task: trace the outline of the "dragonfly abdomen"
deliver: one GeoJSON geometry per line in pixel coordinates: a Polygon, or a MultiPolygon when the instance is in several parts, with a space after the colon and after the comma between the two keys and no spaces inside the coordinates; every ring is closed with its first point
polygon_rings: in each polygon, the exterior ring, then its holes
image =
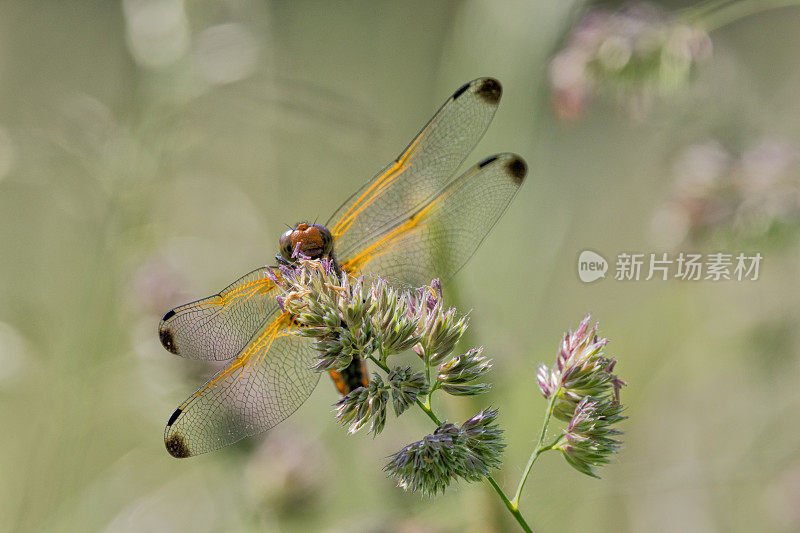
{"type": "Polygon", "coordinates": [[[353,390],[362,386],[366,387],[369,385],[368,370],[365,362],[360,356],[356,355],[353,359],[349,366],[343,369],[339,372],[331,370],[330,375],[340,394],[346,395],[353,390]]]}

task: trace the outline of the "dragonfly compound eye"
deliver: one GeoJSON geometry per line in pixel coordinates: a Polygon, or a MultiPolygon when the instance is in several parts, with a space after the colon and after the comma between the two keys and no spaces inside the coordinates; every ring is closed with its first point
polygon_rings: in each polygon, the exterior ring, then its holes
{"type": "Polygon", "coordinates": [[[288,261],[292,259],[293,248],[292,239],[292,234],[294,230],[290,229],[282,234],[279,240],[279,246],[280,252],[282,257],[288,261]]]}
{"type": "Polygon", "coordinates": [[[332,234],[329,229],[325,226],[320,224],[315,224],[312,226],[319,231],[320,236],[322,240],[322,250],[321,257],[328,257],[333,252],[333,248],[334,240],[332,234]]]}
{"type": "Polygon", "coordinates": [[[295,251],[299,251],[302,256],[312,259],[318,259],[328,256],[332,252],[333,244],[333,239],[329,230],[324,226],[317,224],[300,223],[294,229],[284,232],[279,240],[280,252],[284,259],[292,262],[295,258],[295,251]]]}

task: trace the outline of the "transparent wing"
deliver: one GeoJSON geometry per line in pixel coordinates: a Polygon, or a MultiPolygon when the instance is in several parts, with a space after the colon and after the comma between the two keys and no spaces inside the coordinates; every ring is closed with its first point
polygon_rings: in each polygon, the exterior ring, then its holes
{"type": "Polygon", "coordinates": [[[369,244],[347,257],[341,258],[342,268],[349,272],[373,273],[414,286],[429,283],[435,276],[445,280],[457,272],[471,256],[505,210],[523,182],[527,169],[525,162],[515,154],[502,154],[487,158],[460,176],[424,206],[406,215],[399,223],[372,238],[369,244]]]}
{"type": "Polygon", "coordinates": [[[349,256],[376,235],[393,226],[409,211],[413,211],[425,204],[452,180],[454,172],[481,138],[491,121],[498,106],[502,91],[500,83],[493,78],[479,78],[459,88],[446,102],[397,159],[362,187],[337,210],[327,224],[336,239],[336,252],[343,257],[349,256]]]}
{"type": "Polygon", "coordinates": [[[309,369],[314,355],[313,344],[308,340],[291,334],[289,330],[291,319],[287,314],[280,314],[256,335],[237,358],[233,360],[179,406],[170,418],[165,429],[165,445],[170,454],[180,458],[206,453],[267,430],[278,424],[298,409],[314,390],[320,374],[309,369]]]}
{"type": "Polygon", "coordinates": [[[217,294],[176,308],[166,313],[159,324],[159,337],[163,346],[172,353],[192,359],[211,360],[227,360],[236,356],[259,329],[274,317],[278,308],[274,295],[275,284],[266,276],[266,267],[260,267],[242,277],[217,294]]]}

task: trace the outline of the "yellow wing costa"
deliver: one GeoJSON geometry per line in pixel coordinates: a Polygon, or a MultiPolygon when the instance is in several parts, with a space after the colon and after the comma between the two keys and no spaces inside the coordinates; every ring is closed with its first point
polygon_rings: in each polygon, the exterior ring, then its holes
{"type": "Polygon", "coordinates": [[[492,78],[479,78],[459,88],[446,102],[399,156],[347,200],[333,215],[327,223],[335,239],[335,248],[338,258],[347,257],[369,245],[376,236],[385,233],[387,228],[396,227],[404,218],[428,203],[454,178],[454,173],[484,134],[495,114],[502,94],[500,82],[492,78]]]}
{"type": "Polygon", "coordinates": [[[211,360],[228,360],[238,355],[254,334],[277,313],[278,307],[274,297],[275,284],[266,274],[266,267],[260,267],[245,275],[215,295],[180,306],[166,313],[159,324],[159,337],[163,347],[172,353],[192,359],[211,360]]]}
{"type": "Polygon", "coordinates": [[[209,452],[247,437],[267,430],[285,419],[301,406],[317,385],[320,375],[310,370],[315,351],[309,340],[291,334],[291,316],[280,312],[255,335],[237,357],[230,362],[179,406],[171,416],[165,429],[165,445],[171,455],[181,458],[209,452]]]}
{"type": "Polygon", "coordinates": [[[349,273],[373,273],[414,286],[429,283],[433,277],[447,279],[457,272],[468,260],[503,213],[517,192],[525,177],[527,166],[519,156],[512,154],[501,154],[487,158],[463,174],[427,203],[408,215],[394,226],[385,228],[383,232],[341,261],[342,268],[349,273]]]}

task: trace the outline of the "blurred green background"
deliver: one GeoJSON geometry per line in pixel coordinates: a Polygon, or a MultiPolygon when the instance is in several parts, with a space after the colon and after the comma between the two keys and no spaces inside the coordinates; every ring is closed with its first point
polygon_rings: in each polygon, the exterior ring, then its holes
{"type": "MultiPolygon", "coordinates": [[[[553,98],[551,58],[566,42],[583,4],[556,0],[432,2],[266,2],[250,0],[5,1],[0,4],[0,504],[0,529],[10,531],[507,531],[515,526],[487,484],[457,484],[433,500],[401,492],[381,471],[389,454],[433,429],[421,412],[390,420],[381,437],[348,436],[329,414],[337,393],[325,379],[298,413],[270,432],[212,454],[178,462],[163,450],[162,428],[171,411],[214,370],[208,365],[176,358],[161,348],[155,331],[161,314],[174,306],[215,292],[250,269],[271,261],[285,224],[329,216],[347,196],[396,155],[455,88],[480,75],[500,78],[506,92],[493,124],[467,164],[497,151],[516,151],[530,163],[530,177],[505,216],[446,292],[471,318],[470,340],[496,360],[488,397],[439,400],[449,420],[462,421],[488,402],[499,408],[509,444],[498,481],[512,493],[537,433],[545,405],[535,385],[534,363],[553,361],[560,336],[590,311],[599,322],[626,388],[625,448],[597,481],[580,475],[554,453],[537,463],[520,506],[537,531],[800,531],[800,406],[798,229],[792,208],[772,212],[757,203],[746,218],[730,215],[696,221],[664,214],[688,175],[746,174],[748,153],[768,168],[778,163],[787,187],[778,199],[795,201],[800,130],[800,7],[762,12],[712,29],[713,53],[668,91],[655,91],[630,114],[619,103],[631,94],[613,89],[565,112],[553,98]],[[612,265],[618,252],[760,252],[764,257],[758,281],[614,281],[612,265]],[[602,253],[612,264],[606,279],[587,285],[577,278],[576,259],[585,248],[602,253]],[[766,141],[781,148],[751,155],[766,141]]],[[[661,4],[670,11],[689,3],[661,4]]]]}

